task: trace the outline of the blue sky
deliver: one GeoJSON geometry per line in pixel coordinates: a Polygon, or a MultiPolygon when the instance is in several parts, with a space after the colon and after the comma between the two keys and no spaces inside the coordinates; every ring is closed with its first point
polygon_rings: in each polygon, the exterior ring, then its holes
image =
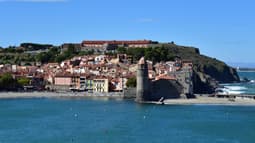
{"type": "Polygon", "coordinates": [[[94,40],[110,40],[114,39],[118,40],[147,39],[155,40],[163,42],[173,41],[178,44],[198,47],[203,54],[228,62],[249,63],[255,63],[255,49],[254,45],[255,29],[255,3],[251,0],[216,0],[212,1],[198,0],[0,0],[0,46],[14,45],[18,45],[22,42],[32,42],[60,44],[66,42],[80,42],[85,39],[94,40]]]}

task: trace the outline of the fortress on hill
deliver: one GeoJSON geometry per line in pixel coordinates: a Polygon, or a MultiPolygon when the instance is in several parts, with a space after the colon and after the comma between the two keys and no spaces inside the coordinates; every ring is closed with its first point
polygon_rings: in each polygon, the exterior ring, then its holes
{"type": "Polygon", "coordinates": [[[109,51],[115,50],[119,47],[132,48],[147,48],[153,45],[156,45],[160,43],[158,41],[146,40],[108,40],[85,40],[81,42],[83,43],[72,44],[70,43],[66,43],[62,45],[61,46],[61,50],[62,52],[67,50],[70,45],[74,46],[77,51],[89,51],[94,50],[95,52],[102,53],[109,51]]]}
{"type": "Polygon", "coordinates": [[[192,98],[193,96],[193,89],[192,74],[192,70],[184,68],[182,70],[171,73],[169,73],[166,75],[160,76],[156,79],[149,79],[148,70],[148,65],[146,60],[145,60],[143,56],[139,61],[138,63],[137,76],[137,85],[136,98],[136,102],[157,101],[166,99],[187,98],[192,98]],[[171,78],[171,77],[175,77],[176,78],[171,78]]]}

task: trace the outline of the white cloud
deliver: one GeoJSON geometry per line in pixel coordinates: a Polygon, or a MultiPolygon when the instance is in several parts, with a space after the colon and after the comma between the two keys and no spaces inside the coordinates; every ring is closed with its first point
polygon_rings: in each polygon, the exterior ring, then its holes
{"type": "Polygon", "coordinates": [[[69,0],[0,0],[0,2],[66,2],[69,0]]]}

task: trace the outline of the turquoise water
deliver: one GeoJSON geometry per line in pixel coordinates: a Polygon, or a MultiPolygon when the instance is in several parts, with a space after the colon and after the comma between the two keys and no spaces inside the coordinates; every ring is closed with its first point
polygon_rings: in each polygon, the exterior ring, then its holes
{"type": "Polygon", "coordinates": [[[131,101],[119,101],[111,100],[107,101],[101,100],[88,100],[82,99],[78,100],[70,99],[15,99],[11,100],[0,100],[0,143],[87,143],[164,143],[254,143],[255,139],[255,106],[219,106],[197,105],[181,106],[139,105],[131,101]]]}
{"type": "Polygon", "coordinates": [[[245,77],[251,80],[255,80],[255,70],[254,72],[248,71],[249,72],[242,71],[244,72],[238,72],[238,74],[240,77],[241,78],[245,78],[245,77]]]}

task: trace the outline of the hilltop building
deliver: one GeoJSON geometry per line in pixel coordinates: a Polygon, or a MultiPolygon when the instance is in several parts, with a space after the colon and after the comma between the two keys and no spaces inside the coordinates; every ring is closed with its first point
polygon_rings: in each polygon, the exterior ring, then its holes
{"type": "Polygon", "coordinates": [[[119,47],[134,48],[146,48],[153,44],[158,44],[158,42],[149,40],[142,40],[124,41],[119,41],[115,40],[103,41],[104,40],[98,41],[92,41],[86,40],[82,42],[81,47],[82,45],[82,50],[90,50],[105,51],[109,51],[114,50],[119,47]]]}
{"type": "Polygon", "coordinates": [[[62,53],[68,49],[70,47],[74,48],[76,52],[83,51],[93,51],[97,53],[103,53],[107,51],[113,51],[117,49],[118,47],[133,48],[147,48],[152,45],[154,44],[158,44],[158,42],[157,41],[147,40],[133,40],[129,41],[125,40],[120,41],[116,40],[85,40],[81,42],[83,43],[67,43],[63,44],[60,46],[61,50],[62,53]]]}

